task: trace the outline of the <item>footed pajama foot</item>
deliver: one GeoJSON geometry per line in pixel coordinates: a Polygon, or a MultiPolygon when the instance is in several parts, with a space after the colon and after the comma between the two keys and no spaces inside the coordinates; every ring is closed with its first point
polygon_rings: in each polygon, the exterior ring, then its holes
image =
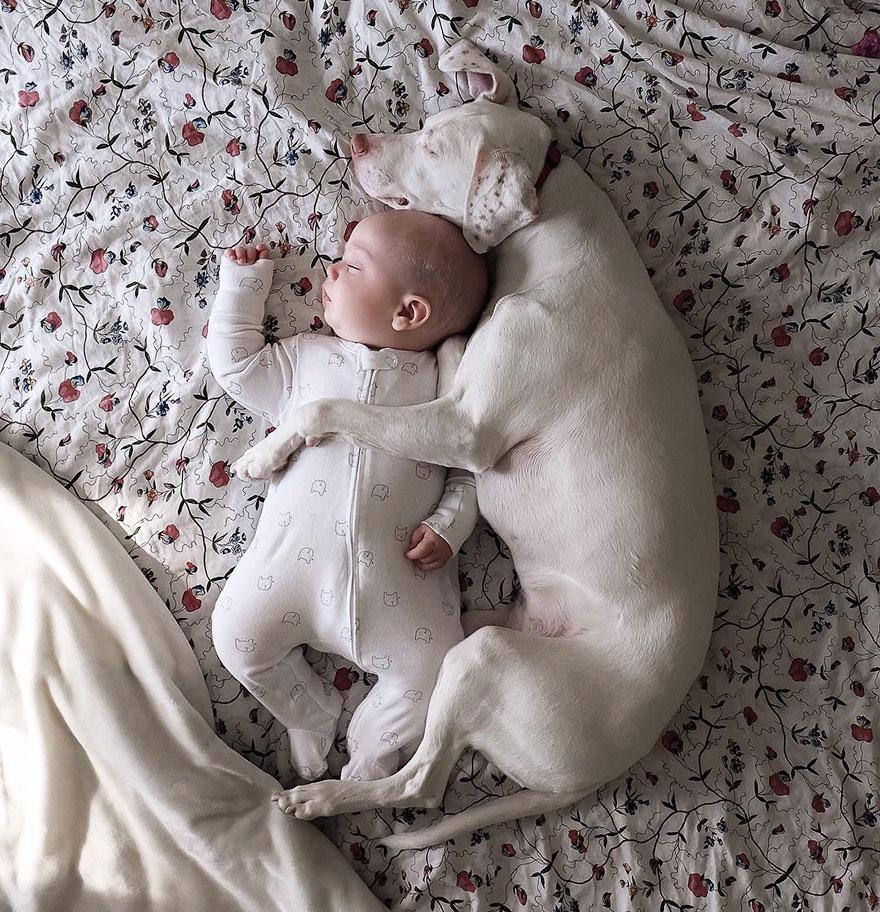
{"type": "MultiPolygon", "coordinates": [[[[392,771],[384,767],[368,757],[356,756],[350,759],[340,772],[339,779],[343,781],[352,780],[373,780],[384,779],[392,775],[392,771]]],[[[397,769],[399,765],[395,763],[393,769],[397,769]]],[[[397,751],[394,756],[396,760],[397,751]]]]}
{"type": "Polygon", "coordinates": [[[298,729],[288,729],[292,764],[300,779],[309,780],[318,779],[327,769],[327,755],[332,739],[332,731],[327,733],[298,729]]]}

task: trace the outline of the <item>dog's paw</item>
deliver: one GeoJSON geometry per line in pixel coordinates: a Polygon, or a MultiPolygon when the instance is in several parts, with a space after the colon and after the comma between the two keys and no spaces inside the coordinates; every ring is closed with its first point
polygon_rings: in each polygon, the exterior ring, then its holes
{"type": "Polygon", "coordinates": [[[269,437],[249,449],[232,464],[231,468],[235,475],[244,479],[252,480],[267,479],[276,471],[284,467],[293,453],[303,445],[304,439],[298,435],[286,435],[283,441],[274,441],[269,437]]]}
{"type": "Polygon", "coordinates": [[[346,791],[346,783],[329,779],[313,783],[309,783],[272,795],[272,799],[282,812],[295,815],[298,819],[311,820],[317,817],[331,816],[338,813],[339,800],[346,791]]]}
{"type": "Polygon", "coordinates": [[[269,478],[273,471],[275,471],[274,460],[267,459],[266,456],[249,451],[231,464],[231,470],[234,475],[245,480],[259,480],[269,478]]]}

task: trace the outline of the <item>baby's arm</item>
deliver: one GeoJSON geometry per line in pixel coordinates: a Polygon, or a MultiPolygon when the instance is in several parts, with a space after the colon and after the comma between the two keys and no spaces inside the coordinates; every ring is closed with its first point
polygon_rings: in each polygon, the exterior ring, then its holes
{"type": "Polygon", "coordinates": [[[477,500],[475,482],[472,474],[466,470],[449,469],[443,495],[435,512],[421,523],[427,526],[444,539],[449,545],[453,554],[457,553],[474,529],[478,516],[477,500]]]}
{"type": "Polygon", "coordinates": [[[218,289],[209,321],[208,336],[208,357],[211,370],[221,387],[240,404],[276,424],[292,393],[295,369],[296,336],[271,344],[266,344],[262,331],[266,300],[271,286],[274,264],[273,259],[260,259],[250,265],[240,265],[224,255],[221,259],[218,289]]]}

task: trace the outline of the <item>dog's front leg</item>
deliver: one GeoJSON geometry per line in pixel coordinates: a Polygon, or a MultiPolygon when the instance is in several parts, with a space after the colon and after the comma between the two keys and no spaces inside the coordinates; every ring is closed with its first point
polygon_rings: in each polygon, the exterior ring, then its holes
{"type": "Polygon", "coordinates": [[[479,396],[462,397],[453,392],[423,404],[399,407],[366,405],[348,400],[332,399],[318,400],[300,408],[292,415],[305,438],[337,434],[356,446],[380,449],[399,457],[467,470],[477,475],[493,467],[504,454],[524,437],[515,418],[505,414],[500,398],[490,413],[479,396]]]}
{"type": "Polygon", "coordinates": [[[304,437],[337,434],[355,446],[377,448],[395,456],[478,472],[486,468],[479,459],[477,433],[473,418],[455,398],[448,396],[417,405],[398,407],[364,405],[350,400],[334,399],[317,400],[300,408],[292,417],[298,419],[304,437]]]}
{"type": "Polygon", "coordinates": [[[299,407],[269,436],[249,450],[235,465],[236,470],[251,478],[264,478],[285,464],[290,455],[308,438],[318,438],[337,433],[355,446],[377,448],[400,457],[463,469],[478,473],[490,468],[503,452],[497,452],[497,442],[504,438],[487,428],[478,428],[475,419],[456,397],[448,395],[422,404],[398,407],[368,405],[344,399],[319,399],[299,407]]]}

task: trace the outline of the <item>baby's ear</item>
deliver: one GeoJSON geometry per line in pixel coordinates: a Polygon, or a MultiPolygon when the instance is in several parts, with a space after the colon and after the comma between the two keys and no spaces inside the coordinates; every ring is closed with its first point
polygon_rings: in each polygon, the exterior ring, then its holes
{"type": "Polygon", "coordinates": [[[405,331],[418,329],[427,323],[432,313],[432,306],[428,299],[419,295],[409,295],[392,319],[392,328],[396,331],[405,331]]]}
{"type": "Polygon", "coordinates": [[[475,253],[484,253],[519,228],[533,221],[538,215],[538,199],[526,160],[520,154],[500,149],[488,150],[482,146],[477,153],[474,169],[466,198],[462,226],[464,237],[475,253]]]}

